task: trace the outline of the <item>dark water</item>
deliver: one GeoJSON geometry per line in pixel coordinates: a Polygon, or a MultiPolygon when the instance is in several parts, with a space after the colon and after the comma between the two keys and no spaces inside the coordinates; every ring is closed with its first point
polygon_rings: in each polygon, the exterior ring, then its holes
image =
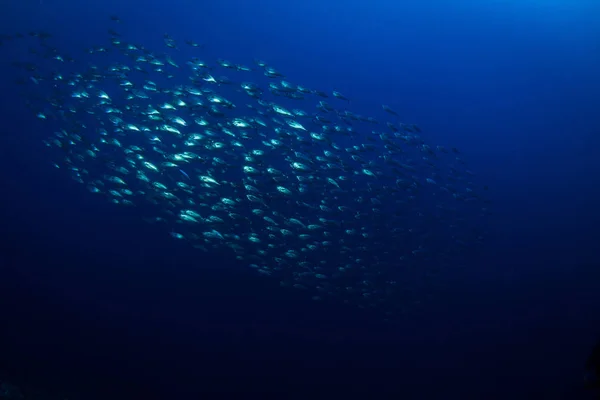
{"type": "Polygon", "coordinates": [[[2,48],[2,69],[0,166],[2,187],[0,277],[0,376],[20,385],[32,385],[53,393],[69,393],[70,398],[194,398],[205,392],[277,393],[285,398],[312,393],[346,396],[357,393],[379,399],[391,393],[413,399],[588,399],[582,387],[583,364],[600,331],[598,254],[600,143],[600,52],[599,3],[592,1],[511,1],[507,2],[435,1],[416,6],[416,2],[219,1],[74,2],[44,0],[2,4],[2,34],[40,29],[54,33],[62,49],[76,48],[104,40],[110,13],[121,16],[123,35],[160,47],[164,32],[206,43],[205,58],[243,60],[265,58],[299,82],[347,94],[357,109],[392,103],[406,121],[418,123],[431,142],[459,147],[477,177],[488,186],[493,210],[483,245],[460,257],[423,291],[424,302],[390,326],[372,314],[327,301],[318,303],[238,266],[226,252],[205,254],[168,238],[162,228],[146,225],[134,211],[108,205],[50,167],[41,141],[48,133],[26,108],[10,78],[13,72],[6,62],[26,51],[15,46],[2,48]]]}

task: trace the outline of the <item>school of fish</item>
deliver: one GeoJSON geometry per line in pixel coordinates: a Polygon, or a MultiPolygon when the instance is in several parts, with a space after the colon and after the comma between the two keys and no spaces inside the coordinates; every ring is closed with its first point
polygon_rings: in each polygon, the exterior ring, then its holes
{"type": "Polygon", "coordinates": [[[400,311],[417,298],[412,281],[433,274],[464,249],[481,242],[488,203],[481,193],[488,188],[476,183],[457,149],[427,144],[417,125],[398,122],[398,112],[388,105],[381,105],[378,119],[350,111],[353,102],[339,91],[323,91],[296,83],[266,62],[256,60],[248,66],[220,59],[209,63],[197,58],[177,60],[179,46],[188,46],[202,56],[202,45],[189,40],[179,44],[171,35],[163,35],[165,48],[155,51],[127,41],[116,31],[120,18],[113,16],[106,44],[89,48],[80,59],[71,58],[52,45],[52,36],[44,32],[0,36],[0,42],[31,41],[29,51],[39,62],[13,62],[20,74],[16,82],[28,88],[29,104],[37,118],[47,121],[54,132],[44,138],[57,168],[63,169],[92,193],[122,207],[138,207],[149,222],[162,224],[174,239],[184,241],[202,251],[225,250],[258,273],[276,279],[283,285],[304,290],[316,300],[328,297],[364,308],[384,309],[388,315],[400,311]]]}

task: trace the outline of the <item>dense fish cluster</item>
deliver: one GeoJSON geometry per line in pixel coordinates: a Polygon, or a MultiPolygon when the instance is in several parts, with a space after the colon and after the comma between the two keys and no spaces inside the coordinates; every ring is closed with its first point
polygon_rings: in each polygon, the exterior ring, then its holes
{"type": "Polygon", "coordinates": [[[307,290],[314,299],[330,297],[366,308],[384,308],[388,314],[403,308],[410,289],[407,283],[440,268],[452,255],[482,239],[481,221],[487,206],[471,176],[457,149],[426,144],[418,126],[399,122],[396,110],[382,104],[379,119],[351,111],[352,101],[338,91],[325,91],[295,83],[268,63],[257,60],[248,66],[220,59],[210,63],[197,58],[179,60],[182,45],[202,56],[202,46],[190,40],[180,44],[170,35],[164,35],[165,48],[155,51],[127,41],[111,28],[107,45],[94,47],[75,60],[51,45],[51,35],[41,32],[1,37],[5,42],[34,36],[30,51],[39,62],[14,62],[23,73],[18,83],[28,86],[29,102],[38,118],[46,121],[55,132],[45,140],[55,158],[55,164],[95,194],[123,207],[138,207],[151,222],[163,224],[172,237],[203,250],[226,249],[257,273],[276,278],[282,285],[307,290]]]}

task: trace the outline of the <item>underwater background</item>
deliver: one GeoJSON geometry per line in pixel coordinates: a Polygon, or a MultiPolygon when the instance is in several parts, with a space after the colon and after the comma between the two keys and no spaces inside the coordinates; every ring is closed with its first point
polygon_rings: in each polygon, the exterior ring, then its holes
{"type": "MultiPolygon", "coordinates": [[[[295,1],[116,1],[28,0],[1,3],[0,34],[26,36],[3,39],[0,49],[1,114],[0,165],[2,188],[0,274],[0,380],[70,398],[195,398],[205,394],[263,394],[288,398],[362,395],[380,399],[395,396],[412,399],[587,399],[583,378],[585,359],[600,334],[599,308],[600,140],[600,3],[595,1],[295,1]],[[399,313],[382,317],[380,311],[346,304],[336,296],[320,300],[254,271],[229,248],[200,249],[168,235],[175,228],[149,224],[142,217],[144,207],[120,207],[88,191],[62,169],[51,167],[55,160],[44,142],[63,124],[59,118],[50,125],[36,117],[36,105],[51,92],[35,94],[14,82],[24,74],[13,64],[15,60],[37,60],[27,50],[36,43],[31,31],[49,32],[51,43],[65,53],[77,54],[83,66],[97,61],[80,50],[108,42],[108,29],[117,30],[122,37],[164,54],[166,33],[180,42],[172,59],[179,61],[195,55],[212,63],[219,58],[253,66],[254,59],[265,59],[288,79],[331,94],[337,90],[351,101],[334,103],[355,112],[417,125],[424,142],[458,150],[482,196],[479,202],[465,202],[460,220],[430,219],[416,234],[379,240],[372,252],[386,251],[386,265],[406,286],[399,313]],[[419,240],[446,230],[450,224],[471,240],[465,243],[441,234],[430,256],[415,259],[406,270],[394,251],[410,241],[417,253],[424,249],[419,240]],[[199,49],[183,49],[188,39],[201,44],[199,49]],[[381,110],[387,104],[397,117],[381,110]]],[[[376,201],[389,205],[398,194],[381,190],[376,201]]],[[[361,221],[364,232],[384,229],[370,224],[369,213],[361,221]]],[[[365,154],[365,165],[378,165],[380,153],[365,154]]],[[[353,201],[352,191],[336,194],[338,202],[353,201]]],[[[338,255],[329,253],[326,263],[336,265],[338,255]]],[[[176,74],[190,74],[183,60],[176,74]]],[[[361,271],[377,267],[369,260],[361,271]]],[[[368,185],[375,192],[382,179],[368,185]]],[[[438,195],[435,205],[447,206],[438,195]]],[[[360,243],[371,250],[369,238],[360,243]]],[[[378,261],[381,253],[367,255],[378,261]]]]}

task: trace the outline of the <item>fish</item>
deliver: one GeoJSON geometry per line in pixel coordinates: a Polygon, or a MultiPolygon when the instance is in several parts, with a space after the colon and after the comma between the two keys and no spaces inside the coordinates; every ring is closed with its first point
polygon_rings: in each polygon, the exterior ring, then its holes
{"type": "Polygon", "coordinates": [[[201,47],[201,45],[191,40],[185,40],[185,43],[190,46],[193,47],[201,47]]]}
{"type": "Polygon", "coordinates": [[[332,93],[333,97],[349,102],[351,101],[345,96],[338,91],[334,90],[333,91],[332,93]]]}
{"type": "MultiPolygon", "coordinates": [[[[252,68],[240,61],[186,59],[169,33],[162,36],[166,49],[151,49],[132,42],[110,29],[105,43],[85,43],[88,51],[74,59],[53,46],[50,33],[4,40],[4,45],[15,46],[26,40],[39,61],[14,61],[15,73],[32,112],[50,129],[43,141],[48,149],[48,163],[75,180],[92,196],[100,196],[116,206],[137,207],[146,222],[164,225],[165,234],[202,252],[227,251],[236,262],[292,290],[299,290],[316,301],[328,298],[392,318],[428,296],[413,288],[421,286],[415,275],[431,273],[470,248],[482,245],[489,211],[488,186],[481,183],[455,146],[428,142],[417,124],[399,122],[393,108],[351,110],[348,98],[336,90],[311,88],[310,82],[294,82],[294,74],[281,71],[268,62],[256,59],[252,68]]],[[[185,43],[201,52],[203,47],[188,38],[185,43]]],[[[112,24],[125,25],[117,16],[110,17],[112,24]]]]}
{"type": "Polygon", "coordinates": [[[178,170],[189,180],[191,180],[190,176],[187,173],[181,169],[178,170]]]}
{"type": "Polygon", "coordinates": [[[382,109],[386,112],[393,115],[398,116],[398,113],[390,108],[388,105],[382,105],[382,109]]]}

